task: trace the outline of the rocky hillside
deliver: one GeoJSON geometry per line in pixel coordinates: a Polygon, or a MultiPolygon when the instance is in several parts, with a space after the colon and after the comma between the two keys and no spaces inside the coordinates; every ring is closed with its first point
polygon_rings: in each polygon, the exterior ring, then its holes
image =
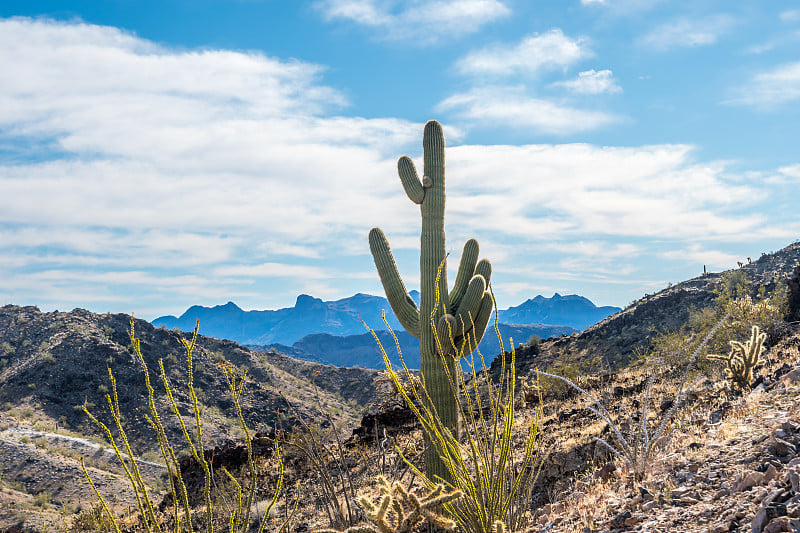
{"type": "MultiPolygon", "coordinates": [[[[637,348],[647,348],[651,338],[655,335],[676,330],[686,321],[692,309],[700,309],[712,304],[715,290],[719,287],[725,273],[709,273],[666,288],[653,294],[647,294],[627,307],[579,333],[542,342],[540,346],[524,346],[516,352],[523,373],[537,366],[542,368],[566,355],[577,360],[599,358],[606,369],[622,368],[631,360],[637,348]]],[[[755,261],[744,260],[741,269],[754,291],[761,285],[770,293],[778,283],[786,283],[800,263],[800,242],[790,245],[777,252],[762,255],[755,261]]]]}
{"type": "MultiPolygon", "coordinates": [[[[0,402],[4,411],[55,423],[60,427],[86,435],[101,435],[79,408],[85,401],[101,415],[107,412],[104,396],[110,389],[108,370],[112,371],[118,383],[120,407],[131,428],[133,438],[144,450],[151,441],[149,428],[144,418],[146,392],[141,365],[133,355],[128,332],[131,317],[120,314],[97,315],[81,309],[65,312],[42,313],[34,307],[5,306],[0,309],[0,402]]],[[[194,355],[195,386],[207,417],[209,441],[231,437],[231,404],[225,379],[218,365],[229,363],[248,373],[243,409],[246,419],[257,429],[271,427],[277,423],[289,424],[298,417],[318,419],[323,412],[334,411],[338,422],[345,424],[357,421],[366,405],[374,399],[372,383],[376,371],[342,368],[295,360],[283,355],[250,351],[234,342],[199,336],[194,355]],[[311,384],[312,379],[317,387],[316,393],[311,384]]],[[[167,407],[158,375],[158,360],[162,358],[180,408],[188,409],[190,400],[185,389],[186,375],[185,351],[176,335],[191,336],[154,327],[145,321],[134,320],[135,328],[161,407],[167,407]]]]}

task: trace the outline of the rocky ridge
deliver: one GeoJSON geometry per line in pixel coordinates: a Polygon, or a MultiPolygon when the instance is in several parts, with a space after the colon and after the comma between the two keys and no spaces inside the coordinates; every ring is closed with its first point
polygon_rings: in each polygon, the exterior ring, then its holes
{"type": "MultiPolygon", "coordinates": [[[[723,273],[709,273],[666,288],[651,295],[647,294],[621,311],[610,316],[581,332],[544,341],[538,346],[522,346],[516,353],[520,374],[526,374],[536,367],[543,368],[566,354],[581,361],[596,357],[601,359],[606,369],[621,369],[630,362],[636,350],[646,348],[654,335],[675,330],[688,320],[690,311],[708,306],[713,302],[714,292],[723,278],[723,273]]],[[[800,242],[796,242],[776,252],[762,255],[755,261],[744,260],[740,268],[752,287],[763,286],[770,293],[778,283],[786,283],[800,264],[800,242]]]]}

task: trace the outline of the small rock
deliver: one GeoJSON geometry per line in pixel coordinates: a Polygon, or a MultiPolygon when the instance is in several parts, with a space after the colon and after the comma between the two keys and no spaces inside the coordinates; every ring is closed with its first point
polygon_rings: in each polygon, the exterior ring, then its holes
{"type": "Polygon", "coordinates": [[[787,385],[795,382],[800,381],[800,367],[799,367],[792,370],[786,374],[781,377],[782,382],[787,385]]]}
{"type": "Polygon", "coordinates": [[[766,485],[770,483],[774,479],[778,476],[778,471],[774,465],[770,464],[766,471],[764,472],[764,476],[762,480],[762,484],[766,485]]]}
{"type": "Polygon", "coordinates": [[[654,499],[654,498],[653,494],[647,489],[644,487],[640,486],[638,489],[643,502],[644,501],[646,502],[654,499]]]}
{"type": "Polygon", "coordinates": [[[652,501],[645,502],[641,507],[641,509],[645,511],[649,511],[658,506],[658,502],[655,500],[650,500],[652,501]]]}
{"type": "Polygon", "coordinates": [[[791,434],[796,433],[800,430],[800,424],[793,420],[786,420],[781,425],[781,429],[786,432],[791,434]]]}
{"type": "Polygon", "coordinates": [[[794,496],[785,502],[787,509],[787,515],[791,517],[796,518],[800,517],[800,494],[795,494],[794,496]]]}
{"type": "Polygon", "coordinates": [[[713,495],[713,499],[716,500],[726,497],[730,495],[730,490],[727,488],[723,488],[719,490],[713,495]]]}
{"type": "Polygon", "coordinates": [[[611,525],[615,527],[619,527],[623,526],[628,519],[632,517],[632,513],[627,510],[622,512],[613,518],[610,522],[611,525]]]}
{"type": "Polygon", "coordinates": [[[765,474],[750,470],[739,475],[733,485],[733,492],[739,492],[747,490],[757,485],[759,485],[764,477],[765,474]]]}
{"type": "Polygon", "coordinates": [[[768,522],[769,520],[766,509],[762,508],[756,514],[752,521],[751,525],[751,529],[752,533],[762,533],[764,527],[768,522]]]}
{"type": "Polygon", "coordinates": [[[767,516],[771,518],[783,517],[787,515],[787,508],[784,503],[772,502],[766,506],[767,516]]]}
{"type": "Polygon", "coordinates": [[[787,517],[781,517],[769,522],[762,532],[765,533],[792,532],[800,531],[800,520],[787,517]]]}
{"type": "Polygon", "coordinates": [[[787,457],[796,455],[797,449],[795,445],[781,438],[773,437],[768,441],[769,452],[779,457],[787,457]]]}
{"type": "Polygon", "coordinates": [[[645,515],[641,513],[637,513],[637,514],[630,517],[625,520],[624,521],[623,525],[627,527],[633,526],[643,521],[645,517],[645,515]]]}
{"type": "Polygon", "coordinates": [[[691,492],[692,488],[690,487],[681,486],[673,489],[670,491],[671,495],[674,499],[679,499],[685,496],[690,492],[691,492]]]}

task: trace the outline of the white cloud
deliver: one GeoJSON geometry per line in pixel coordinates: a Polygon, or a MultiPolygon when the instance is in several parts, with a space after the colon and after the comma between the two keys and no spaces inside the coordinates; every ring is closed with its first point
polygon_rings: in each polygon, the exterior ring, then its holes
{"type": "Polygon", "coordinates": [[[588,257],[597,262],[607,262],[612,259],[623,257],[632,257],[640,254],[643,250],[641,246],[628,243],[615,243],[604,241],[586,241],[581,240],[569,243],[570,244],[556,243],[547,244],[547,248],[561,253],[588,257]]]}
{"type": "MultiPolygon", "coordinates": [[[[510,239],[527,239],[531,242],[569,242],[602,236],[659,238],[674,241],[702,237],[710,240],[737,241],[767,235],[776,228],[767,229],[766,214],[752,207],[767,198],[759,179],[729,178],[724,163],[704,164],[692,161],[690,147],[679,145],[648,146],[632,148],[597,147],[585,144],[561,145],[493,146],[462,146],[451,148],[448,163],[448,186],[454,191],[447,196],[451,223],[472,225],[489,234],[496,232],[510,239]]],[[[795,225],[783,228],[788,236],[795,225]]]]}
{"type": "Polygon", "coordinates": [[[725,270],[735,268],[739,261],[743,262],[747,259],[722,251],[707,248],[699,244],[695,243],[684,249],[668,251],[661,254],[664,258],[682,262],[693,261],[705,265],[708,271],[725,270]]]}
{"type": "Polygon", "coordinates": [[[580,72],[577,78],[566,81],[554,82],[551,86],[558,87],[562,87],[577,94],[587,94],[592,95],[606,93],[618,93],[623,91],[615,82],[612,71],[607,69],[598,71],[592,70],[580,72]]]}
{"type": "Polygon", "coordinates": [[[236,265],[220,267],[214,269],[214,274],[218,276],[240,278],[266,277],[289,278],[299,278],[320,280],[321,279],[328,279],[332,277],[332,273],[322,268],[310,266],[284,263],[269,262],[256,265],[236,265]]]}
{"type": "MultiPolygon", "coordinates": [[[[322,66],[224,50],[172,50],[113,28],[42,20],[0,19],[0,146],[36,146],[45,159],[4,157],[0,164],[0,300],[62,308],[90,303],[104,310],[163,313],[178,312],[193,304],[209,305],[234,299],[243,307],[260,308],[291,305],[299,290],[340,298],[361,290],[380,290],[368,253],[366,231],[375,225],[384,228],[410,288],[417,280],[420,211],[404,195],[396,175],[396,157],[406,151],[419,158],[422,125],[402,120],[335,116],[345,101],[339,92],[321,83],[322,66]],[[292,281],[267,286],[269,279],[290,272],[292,281]]],[[[609,241],[612,254],[650,253],[635,240],[657,240],[663,248],[685,249],[685,240],[699,236],[716,243],[797,235],[800,228],[758,207],[773,200],[757,176],[729,175],[724,163],[698,163],[684,145],[605,148],[582,144],[510,146],[456,145],[448,124],[448,223],[457,228],[448,241],[457,256],[465,237],[475,235],[485,244],[484,254],[522,265],[532,261],[526,250],[538,250],[545,243],[563,243],[584,258],[598,247],[588,243],[609,241]]],[[[580,131],[611,123],[616,117],[529,97],[523,88],[476,88],[445,100],[441,105],[468,119],[558,133],[580,131]]],[[[560,281],[573,274],[542,268],[542,273],[560,281]]],[[[599,272],[574,275],[573,280],[612,278],[599,272]]]]}
{"type": "Polygon", "coordinates": [[[752,106],[757,108],[770,109],[785,103],[800,99],[800,61],[777,66],[770,70],[755,74],[748,82],[732,91],[733,97],[724,102],[730,104],[752,106]]]}
{"type": "Polygon", "coordinates": [[[347,20],[379,31],[378,35],[385,39],[414,41],[420,44],[429,44],[444,38],[461,36],[475,32],[486,24],[509,15],[510,11],[503,2],[496,0],[410,0],[406,1],[388,0],[320,0],[314,4],[327,20],[347,20]]]}
{"type": "Polygon", "coordinates": [[[704,17],[692,18],[682,17],[663,24],[655,28],[639,39],[640,43],[654,49],[664,51],[675,48],[704,46],[716,43],[719,38],[730,30],[734,24],[734,19],[728,15],[721,14],[704,17]]]}
{"type": "Polygon", "coordinates": [[[611,10],[619,12],[627,12],[647,10],[655,7],[665,0],[581,0],[582,5],[601,5],[611,10]]]}
{"type": "Polygon", "coordinates": [[[800,10],[787,10],[779,13],[779,18],[781,22],[788,23],[792,23],[800,21],[800,10]]]}
{"type": "Polygon", "coordinates": [[[441,111],[452,111],[460,118],[488,125],[510,125],[515,127],[528,128],[540,133],[557,134],[566,134],[591,130],[610,124],[618,120],[616,116],[604,112],[583,110],[544,99],[527,96],[523,87],[480,87],[448,97],[437,106],[441,111]]]}
{"type": "Polygon", "coordinates": [[[534,34],[526,37],[516,45],[495,44],[480,50],[471,52],[456,63],[456,70],[462,74],[499,76],[510,75],[533,75],[545,70],[564,68],[592,55],[584,39],[573,39],[564,35],[561,29],[554,29],[542,34],[534,34]]]}
{"type": "Polygon", "coordinates": [[[779,168],[778,172],[784,176],[788,177],[788,178],[800,180],[800,164],[797,164],[779,168]]]}

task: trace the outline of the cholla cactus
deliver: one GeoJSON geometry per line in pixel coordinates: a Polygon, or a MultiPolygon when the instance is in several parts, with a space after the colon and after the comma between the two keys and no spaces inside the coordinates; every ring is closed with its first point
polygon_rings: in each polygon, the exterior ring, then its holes
{"type": "MultiPolygon", "coordinates": [[[[377,506],[365,496],[360,497],[360,502],[366,513],[367,518],[373,524],[353,526],[347,529],[344,533],[409,533],[415,530],[416,526],[426,520],[429,524],[446,531],[452,531],[456,525],[454,521],[442,515],[440,511],[442,506],[459,498],[463,495],[460,491],[446,491],[444,485],[440,484],[426,496],[420,498],[409,492],[398,482],[391,484],[382,476],[378,476],[378,482],[381,493],[381,497],[377,506]]],[[[317,533],[340,533],[335,530],[317,530],[317,533]]]]}
{"type": "MultiPolygon", "coordinates": [[[[472,352],[481,340],[492,312],[493,301],[488,288],[492,265],[485,259],[478,261],[479,248],[476,240],[470,239],[465,244],[453,290],[448,292],[444,224],[445,188],[444,137],[439,122],[431,121],[426,124],[423,137],[424,161],[424,179],[419,179],[413,163],[407,156],[401,157],[398,162],[399,175],[407,196],[416,204],[420,205],[422,218],[420,271],[421,305],[419,309],[409,295],[400,276],[387,240],[380,228],[373,228],[369,234],[370,248],[388,300],[399,321],[410,334],[420,338],[421,371],[426,399],[430,401],[430,410],[437,415],[442,425],[458,437],[460,430],[458,401],[457,359],[472,352]]],[[[450,475],[435,446],[430,446],[424,456],[428,478],[450,480],[450,475]]]]}
{"type": "Polygon", "coordinates": [[[491,529],[491,533],[508,533],[508,531],[506,527],[504,522],[497,520],[492,525],[491,529]]]}
{"type": "Polygon", "coordinates": [[[753,380],[753,369],[767,361],[761,357],[764,350],[763,344],[767,337],[766,333],[761,333],[758,326],[753,326],[751,332],[751,337],[747,342],[743,343],[736,341],[730,341],[731,347],[731,351],[727,356],[721,355],[709,355],[708,358],[714,360],[720,360],[725,362],[727,367],[727,378],[734,382],[738,387],[745,387],[753,380]]]}

